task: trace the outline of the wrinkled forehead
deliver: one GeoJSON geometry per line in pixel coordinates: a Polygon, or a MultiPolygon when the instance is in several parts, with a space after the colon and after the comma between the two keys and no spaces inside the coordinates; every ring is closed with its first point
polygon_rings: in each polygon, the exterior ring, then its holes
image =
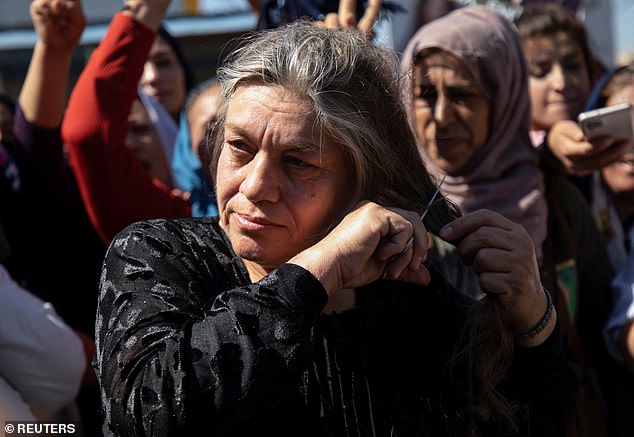
{"type": "Polygon", "coordinates": [[[267,134],[276,142],[286,144],[297,143],[298,147],[323,149],[327,144],[332,145],[326,132],[316,114],[313,102],[306,96],[293,89],[279,85],[270,85],[259,83],[250,83],[238,86],[229,101],[225,121],[225,132],[238,132],[245,135],[256,136],[267,134]]]}
{"type": "Polygon", "coordinates": [[[457,80],[472,83],[477,81],[471,70],[464,61],[460,59],[456,56],[446,51],[437,49],[430,49],[421,52],[417,58],[414,65],[416,75],[421,78],[429,75],[430,70],[437,69],[441,69],[450,71],[453,77],[457,80]]]}

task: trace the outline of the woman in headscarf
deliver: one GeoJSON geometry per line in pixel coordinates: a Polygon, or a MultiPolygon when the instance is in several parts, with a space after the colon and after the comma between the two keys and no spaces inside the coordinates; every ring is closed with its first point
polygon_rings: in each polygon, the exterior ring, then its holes
{"type": "MultiPolygon", "coordinates": [[[[571,337],[588,376],[598,370],[600,376],[605,377],[610,363],[601,334],[610,306],[608,290],[613,271],[592,216],[579,192],[564,178],[546,174],[541,170],[539,156],[529,141],[530,111],[527,69],[516,29],[506,18],[489,8],[474,6],[459,9],[421,28],[411,39],[402,58],[402,72],[411,76],[405,82],[405,94],[418,138],[420,152],[429,171],[438,177],[445,176],[442,191],[467,213],[483,208],[491,209],[522,225],[531,236],[537,249],[542,282],[555,293],[565,332],[571,337]]],[[[578,417],[585,423],[594,414],[601,423],[601,409],[596,406],[578,417]]]]}

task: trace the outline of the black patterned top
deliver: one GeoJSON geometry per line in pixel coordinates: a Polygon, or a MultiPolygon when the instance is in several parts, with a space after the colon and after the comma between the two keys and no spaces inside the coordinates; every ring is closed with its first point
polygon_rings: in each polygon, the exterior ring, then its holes
{"type": "MultiPolygon", "coordinates": [[[[466,413],[463,394],[467,371],[449,372],[448,361],[469,302],[435,273],[426,288],[394,281],[380,281],[357,290],[356,309],[335,315],[319,315],[328,299],[321,283],[301,267],[286,263],[256,283],[251,283],[243,262],[237,257],[215,218],[171,220],[157,220],[134,223],[117,236],[109,248],[102,275],[97,326],[97,356],[95,365],[102,392],[105,435],[128,436],[238,436],[261,435],[290,436],[433,436],[464,435],[466,413]]],[[[569,408],[575,397],[578,384],[575,362],[557,330],[543,345],[529,349],[517,348],[511,374],[502,385],[504,393],[528,407],[522,426],[522,435],[562,436],[569,408]]],[[[496,429],[494,419],[487,428],[496,429]]]]}

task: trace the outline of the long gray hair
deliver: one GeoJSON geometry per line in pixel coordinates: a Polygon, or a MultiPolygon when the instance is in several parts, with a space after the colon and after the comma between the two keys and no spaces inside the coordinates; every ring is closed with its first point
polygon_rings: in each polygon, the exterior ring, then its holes
{"type": "MultiPolygon", "coordinates": [[[[400,94],[398,76],[398,60],[393,53],[374,45],[358,32],[319,28],[307,22],[300,21],[286,26],[249,35],[217,72],[222,88],[223,104],[216,127],[216,144],[210,170],[215,179],[218,160],[224,141],[224,125],[229,104],[238,87],[251,84],[260,84],[284,87],[311,101],[321,131],[341,145],[353,175],[354,185],[354,200],[369,200],[385,205],[418,211],[434,190],[434,182],[422,163],[400,94]]],[[[427,215],[426,223],[433,232],[457,213],[454,209],[442,203],[427,215]]]]}

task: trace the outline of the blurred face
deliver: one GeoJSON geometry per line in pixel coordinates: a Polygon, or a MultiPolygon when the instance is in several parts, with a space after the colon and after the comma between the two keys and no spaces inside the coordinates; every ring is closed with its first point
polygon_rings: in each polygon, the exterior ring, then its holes
{"type": "Polygon", "coordinates": [[[351,173],[348,169],[340,146],[328,138],[322,138],[310,102],[279,86],[247,85],[239,87],[233,96],[227,111],[223,148],[219,158],[217,174],[217,197],[221,226],[227,234],[235,251],[245,262],[254,280],[254,271],[265,274],[318,241],[323,235],[347,210],[353,183],[351,173]]]}
{"type": "Polygon", "coordinates": [[[208,126],[212,124],[216,121],[220,108],[221,99],[220,94],[220,85],[216,84],[199,95],[191,106],[187,115],[190,132],[191,143],[193,152],[198,155],[200,147],[203,141],[206,141],[206,135],[208,126]]]}
{"type": "Polygon", "coordinates": [[[145,107],[141,104],[139,100],[135,100],[128,120],[130,127],[126,141],[126,145],[133,151],[138,159],[149,175],[171,187],[171,178],[168,166],[160,139],[150,120],[149,116],[145,107]]]}
{"type": "Polygon", "coordinates": [[[173,117],[177,116],[184,103],[186,94],[185,73],[176,55],[168,44],[160,37],[160,36],[156,38],[144,67],[141,83],[145,92],[159,101],[173,117]]]}
{"type": "MultiPolygon", "coordinates": [[[[622,159],[607,166],[602,169],[603,180],[607,184],[611,191],[617,193],[634,192],[634,153],[631,149],[621,157],[622,159]]],[[[634,83],[632,83],[612,95],[607,101],[608,106],[617,104],[630,102],[634,106],[634,83]]]]}
{"type": "Polygon", "coordinates": [[[442,52],[425,56],[416,63],[414,71],[414,110],[417,134],[426,152],[438,168],[451,175],[460,175],[483,147],[486,142],[489,130],[490,105],[488,99],[462,62],[450,54],[442,52]]]}
{"type": "Polygon", "coordinates": [[[528,65],[530,75],[529,82],[529,90],[532,108],[532,129],[541,130],[546,130],[553,126],[555,122],[562,120],[575,120],[578,114],[582,111],[591,88],[590,79],[587,67],[587,62],[580,46],[565,33],[561,32],[551,36],[538,36],[527,39],[523,46],[528,65]]]}

